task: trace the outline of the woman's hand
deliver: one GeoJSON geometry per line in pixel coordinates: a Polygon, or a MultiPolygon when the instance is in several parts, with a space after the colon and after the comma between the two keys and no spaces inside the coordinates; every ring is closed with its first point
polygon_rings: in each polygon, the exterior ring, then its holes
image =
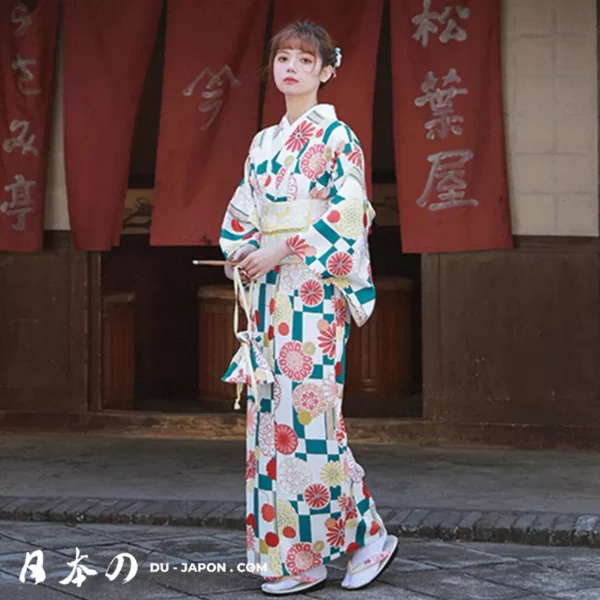
{"type": "MultiPolygon", "coordinates": [[[[251,244],[245,244],[236,249],[230,256],[228,260],[236,264],[237,264],[248,256],[248,255],[257,250],[255,246],[251,244]]],[[[231,280],[233,280],[233,266],[227,264],[224,269],[225,271],[225,275],[231,280]]]]}
{"type": "Polygon", "coordinates": [[[294,253],[283,240],[282,242],[269,247],[263,247],[247,256],[239,265],[241,271],[246,273],[247,277],[251,280],[259,278],[263,276],[268,272],[275,268],[284,258],[294,253]]]}
{"type": "Polygon", "coordinates": [[[229,260],[237,264],[247,257],[250,253],[255,251],[258,249],[254,245],[250,244],[244,244],[232,253],[229,260]]]}

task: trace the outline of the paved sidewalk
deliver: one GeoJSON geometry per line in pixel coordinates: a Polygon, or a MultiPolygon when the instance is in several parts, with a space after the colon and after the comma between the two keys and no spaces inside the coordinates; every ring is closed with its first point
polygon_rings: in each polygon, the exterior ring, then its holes
{"type": "MultiPolygon", "coordinates": [[[[365,468],[368,486],[390,531],[401,536],[556,545],[579,545],[600,546],[600,454],[588,452],[529,451],[481,448],[448,448],[390,445],[351,445],[357,461],[365,468]]],[[[0,519],[19,520],[197,525],[243,528],[245,519],[244,500],[244,443],[239,441],[6,435],[0,441],[0,519]]]]}
{"type": "MultiPolygon", "coordinates": [[[[247,600],[265,597],[260,590],[261,578],[249,573],[246,561],[244,533],[207,528],[88,525],[65,526],[61,524],[0,522],[0,597],[15,600],[187,600],[195,599],[220,600],[231,598],[247,600]],[[36,585],[27,571],[22,584],[19,579],[27,552],[43,551],[45,580],[36,585]],[[106,575],[115,576],[117,562],[110,564],[121,553],[132,554],[139,570],[128,583],[123,583],[131,564],[128,560],[112,582],[106,575]],[[77,549],[85,557],[79,565],[95,570],[78,584],[70,580],[77,549]],[[222,567],[224,571],[208,572],[222,567]]],[[[344,574],[347,556],[328,564],[328,582],[325,589],[295,597],[320,599],[399,600],[600,600],[600,550],[583,548],[558,548],[496,544],[426,541],[401,538],[398,556],[379,580],[364,590],[350,593],[338,586],[344,574]]]]}

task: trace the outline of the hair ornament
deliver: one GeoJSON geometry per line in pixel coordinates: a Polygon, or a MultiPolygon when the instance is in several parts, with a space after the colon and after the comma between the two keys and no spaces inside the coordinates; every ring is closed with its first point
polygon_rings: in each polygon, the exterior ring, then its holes
{"type": "Polygon", "coordinates": [[[336,47],[335,50],[336,59],[335,60],[334,67],[337,68],[341,65],[342,59],[342,55],[340,47],[336,47]]]}

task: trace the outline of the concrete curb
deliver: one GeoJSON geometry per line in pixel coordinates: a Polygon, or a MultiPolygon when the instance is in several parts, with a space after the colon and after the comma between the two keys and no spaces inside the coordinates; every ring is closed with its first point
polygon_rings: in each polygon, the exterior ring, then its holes
{"type": "MultiPolygon", "coordinates": [[[[402,508],[377,506],[378,511],[390,533],[399,536],[431,539],[515,543],[548,546],[577,546],[600,547],[600,515],[591,515],[532,512],[514,512],[461,510],[426,508],[402,508]]],[[[245,506],[244,502],[157,500],[143,499],[79,498],[0,496],[0,520],[52,522],[199,526],[219,527],[243,530],[245,526],[245,506]]]]}

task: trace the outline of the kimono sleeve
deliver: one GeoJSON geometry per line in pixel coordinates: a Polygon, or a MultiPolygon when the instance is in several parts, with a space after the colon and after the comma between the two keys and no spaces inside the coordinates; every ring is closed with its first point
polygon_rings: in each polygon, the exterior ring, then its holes
{"type": "Polygon", "coordinates": [[[327,211],[304,232],[287,238],[286,243],[319,278],[338,287],[347,299],[352,316],[358,325],[364,324],[372,312],[375,301],[375,290],[372,278],[368,244],[368,236],[375,212],[367,197],[364,170],[364,155],[356,135],[344,123],[332,131],[326,145],[331,155],[330,203],[327,211]]]}
{"type": "Polygon", "coordinates": [[[253,189],[250,181],[252,169],[252,150],[256,137],[252,143],[244,165],[244,174],[227,207],[222,224],[219,243],[226,260],[239,248],[244,245],[249,244],[259,248],[261,236],[259,230],[260,222],[253,189]]]}

